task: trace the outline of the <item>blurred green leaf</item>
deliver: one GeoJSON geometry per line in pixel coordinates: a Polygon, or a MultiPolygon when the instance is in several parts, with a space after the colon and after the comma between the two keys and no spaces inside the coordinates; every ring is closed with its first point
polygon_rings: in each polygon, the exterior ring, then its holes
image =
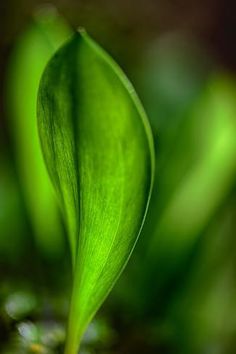
{"type": "Polygon", "coordinates": [[[36,120],[36,109],[37,95],[40,78],[47,62],[55,51],[69,36],[71,31],[62,19],[53,8],[47,7],[38,11],[27,28],[20,37],[16,43],[9,66],[8,77],[7,96],[12,135],[14,142],[19,174],[28,212],[31,218],[38,245],[45,254],[56,255],[62,251],[62,232],[60,232],[60,228],[58,209],[55,200],[53,190],[43,160],[38,136],[36,120]]]}
{"type": "Polygon", "coordinates": [[[236,119],[235,121],[236,109],[235,101],[236,93],[236,89],[234,83],[223,75],[218,75],[209,80],[208,86],[201,99],[196,106],[191,117],[191,128],[192,140],[196,145],[197,152],[190,167],[185,173],[173,194],[170,198],[159,219],[156,227],[153,233],[153,242],[150,243],[149,256],[157,262],[157,259],[165,262],[168,258],[176,267],[175,260],[184,259],[194,243],[197,237],[208,223],[229,192],[234,182],[236,173],[236,119]]]}
{"type": "Polygon", "coordinates": [[[235,205],[235,193],[230,195],[205,232],[191,263],[191,267],[186,275],[185,280],[181,289],[175,296],[175,301],[169,309],[169,320],[173,322],[175,340],[180,350],[176,352],[191,353],[207,352],[212,347],[217,347],[220,353],[235,353],[235,344],[230,350],[230,344],[235,343],[236,326],[235,313],[236,300],[235,271],[235,205]],[[180,335],[184,332],[184,337],[180,335]]]}
{"type": "Polygon", "coordinates": [[[22,209],[21,202],[15,175],[6,150],[3,155],[0,145],[0,259],[3,264],[18,264],[20,257],[25,257],[25,249],[27,229],[25,224],[24,213],[22,209]]]}
{"type": "Polygon", "coordinates": [[[74,36],[51,60],[44,73],[40,86],[38,116],[40,137],[48,169],[62,204],[69,232],[74,272],[74,281],[69,319],[66,354],[77,353],[80,340],[89,322],[110,291],[129,258],[141,229],[148,204],[153,177],[153,168],[154,162],[152,137],[144,111],[131,85],[119,67],[87,34],[82,31],[74,36]]]}

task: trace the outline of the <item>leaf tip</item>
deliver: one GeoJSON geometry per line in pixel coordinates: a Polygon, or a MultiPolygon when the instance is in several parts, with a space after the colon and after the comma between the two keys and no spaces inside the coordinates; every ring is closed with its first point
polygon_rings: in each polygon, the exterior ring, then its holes
{"type": "Polygon", "coordinates": [[[78,33],[83,36],[87,34],[87,32],[85,28],[81,26],[79,26],[77,30],[78,33]]]}

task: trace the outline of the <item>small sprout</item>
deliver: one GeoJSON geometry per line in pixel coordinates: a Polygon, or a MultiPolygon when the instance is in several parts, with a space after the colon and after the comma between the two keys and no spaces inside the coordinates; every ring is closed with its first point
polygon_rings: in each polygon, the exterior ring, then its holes
{"type": "Polygon", "coordinates": [[[77,354],[82,337],[88,325],[107,296],[127,263],[142,228],[150,197],[153,180],[154,158],[153,142],[149,124],[141,104],[132,86],[122,71],[106,52],[93,41],[83,30],[73,36],[50,60],[42,77],[38,97],[38,125],[42,148],[49,173],[61,203],[67,227],[71,250],[74,280],[70,306],[65,354],[77,354]]]}

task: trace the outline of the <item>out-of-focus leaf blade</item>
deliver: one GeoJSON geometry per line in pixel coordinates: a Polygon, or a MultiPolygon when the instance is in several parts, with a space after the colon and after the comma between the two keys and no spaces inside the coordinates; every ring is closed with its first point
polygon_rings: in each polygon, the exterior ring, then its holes
{"type": "Polygon", "coordinates": [[[53,8],[46,7],[37,12],[28,27],[20,37],[12,54],[9,70],[7,93],[9,113],[12,133],[14,141],[16,156],[20,178],[29,215],[30,215],[38,246],[40,247],[44,254],[57,255],[62,251],[62,235],[59,226],[58,208],[55,201],[54,193],[43,159],[38,136],[36,115],[37,95],[40,79],[47,62],[59,46],[69,37],[71,32],[65,23],[53,8]]]}
{"type": "MultiPolygon", "coordinates": [[[[179,145],[184,143],[187,139],[192,145],[192,150],[189,161],[189,166],[183,174],[180,166],[181,179],[167,200],[166,205],[159,209],[159,216],[155,208],[159,206],[155,185],[153,192],[155,198],[150,206],[150,215],[156,215],[156,223],[152,223],[153,231],[148,223],[144,223],[151,231],[151,238],[148,245],[147,252],[142,254],[142,274],[137,274],[138,286],[144,291],[140,301],[146,301],[138,305],[154,317],[160,311],[156,305],[158,297],[164,302],[169,294],[172,295],[169,290],[170,284],[173,284],[173,279],[177,279],[185,268],[188,261],[198,242],[203,236],[204,231],[216,216],[220,208],[225,202],[227,197],[231,192],[235,184],[236,168],[236,103],[236,88],[234,80],[223,74],[217,74],[210,78],[208,84],[189,117],[189,128],[183,131],[176,144],[176,152],[179,145]],[[153,284],[153,277],[158,280],[153,284]],[[187,137],[187,132],[191,138],[187,137]]],[[[181,165],[177,155],[173,153],[173,157],[169,160],[168,173],[162,170],[161,181],[165,172],[167,178],[178,174],[176,161],[181,165]]],[[[182,148],[182,156],[186,159],[188,146],[185,142],[182,148]]],[[[169,192],[170,184],[167,184],[165,193],[169,192]]],[[[177,281],[176,287],[180,285],[177,281]]],[[[188,150],[191,151],[191,145],[188,150]]]]}
{"type": "MultiPolygon", "coordinates": [[[[179,251],[183,258],[182,252],[188,249],[207,224],[227,195],[232,187],[235,180],[236,166],[236,124],[235,119],[236,109],[235,100],[236,94],[235,83],[231,80],[223,75],[219,75],[210,79],[207,89],[197,107],[193,115],[193,126],[195,133],[198,128],[198,155],[195,164],[185,176],[173,196],[170,200],[159,221],[154,234],[154,239],[159,235],[165,234],[162,241],[167,250],[178,253],[179,251]]],[[[154,258],[157,258],[158,252],[164,251],[164,248],[160,250],[162,245],[160,240],[156,242],[156,248],[151,242],[150,251],[154,258]]]]}
{"type": "Polygon", "coordinates": [[[153,177],[153,143],[148,123],[142,107],[132,87],[119,67],[85,32],[76,34],[51,60],[45,71],[40,85],[38,115],[39,129],[42,146],[49,172],[63,205],[69,231],[74,269],[74,282],[68,328],[68,333],[66,354],[76,353],[82,335],[87,325],[111,289],[128,260],[141,229],[148,204],[153,177]]]}

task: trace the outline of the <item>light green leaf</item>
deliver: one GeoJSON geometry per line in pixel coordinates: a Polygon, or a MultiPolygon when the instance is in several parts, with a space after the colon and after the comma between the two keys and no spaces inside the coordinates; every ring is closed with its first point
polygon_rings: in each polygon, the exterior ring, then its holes
{"type": "Polygon", "coordinates": [[[154,159],[152,136],[146,116],[133,88],[119,67],[85,32],[81,31],[76,34],[50,61],[44,73],[40,86],[38,102],[38,113],[39,131],[46,162],[51,178],[60,197],[68,227],[72,254],[74,273],[74,280],[68,328],[66,354],[76,354],[81,338],[89,322],[108,294],[127,262],[141,229],[149,200],[153,177],[154,159]]]}
{"type": "Polygon", "coordinates": [[[40,79],[47,63],[50,58],[63,42],[71,36],[71,31],[62,19],[57,13],[54,8],[46,7],[39,10],[34,16],[28,26],[19,38],[13,51],[9,66],[7,91],[8,107],[12,136],[14,142],[18,171],[28,212],[31,219],[34,232],[39,249],[45,254],[50,256],[59,255],[64,251],[62,234],[60,227],[58,209],[53,189],[43,159],[38,136],[36,115],[37,95],[40,79]]]}
{"type": "Polygon", "coordinates": [[[185,258],[188,252],[196,241],[196,238],[200,235],[228,194],[235,181],[236,167],[236,126],[235,122],[236,110],[235,97],[236,99],[236,89],[234,81],[230,79],[224,74],[217,74],[210,79],[207,86],[193,112],[191,117],[192,121],[192,129],[191,133],[198,136],[196,143],[198,152],[197,157],[189,170],[185,174],[181,182],[160,216],[154,231],[153,239],[150,243],[148,257],[152,258],[156,264],[157,260],[162,258],[163,263],[168,258],[178,261],[185,258]],[[171,251],[171,257],[166,255],[171,251]],[[163,235],[162,241],[158,238],[163,235]]]}

